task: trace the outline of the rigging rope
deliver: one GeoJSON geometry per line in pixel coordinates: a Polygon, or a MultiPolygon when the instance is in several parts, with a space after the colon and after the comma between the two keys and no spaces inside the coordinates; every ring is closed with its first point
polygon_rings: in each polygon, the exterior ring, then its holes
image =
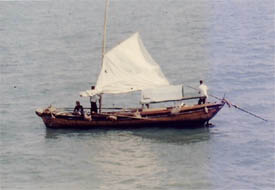
{"type": "MultiPolygon", "coordinates": [[[[229,107],[233,106],[234,108],[239,109],[239,110],[251,115],[262,120],[267,122],[268,120],[265,119],[253,113],[242,108],[237,105],[233,104],[226,99],[224,98],[220,98],[216,96],[209,94],[209,96],[210,96],[217,99],[221,101],[224,101],[229,107]]],[[[194,90],[198,90],[198,89],[188,85],[184,85],[187,86],[187,87],[192,89],[194,90]]]]}

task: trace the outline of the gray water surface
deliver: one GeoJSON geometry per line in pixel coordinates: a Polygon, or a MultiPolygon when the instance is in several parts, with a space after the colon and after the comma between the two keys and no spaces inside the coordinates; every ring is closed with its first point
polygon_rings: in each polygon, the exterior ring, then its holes
{"type": "MultiPolygon", "coordinates": [[[[35,109],[52,105],[59,107],[72,107],[77,99],[85,106],[89,105],[88,99],[79,98],[79,91],[89,89],[91,84],[95,83],[100,70],[104,7],[104,1],[99,0],[87,1],[61,1],[0,1],[0,8],[0,122],[0,150],[0,189],[56,189],[60,190],[77,189],[81,190],[100,189],[167,189],[171,190],[194,189],[218,190],[223,189],[275,189],[275,117],[274,46],[275,32],[274,21],[275,9],[273,0],[229,0],[225,1],[185,0],[111,0],[109,12],[107,40],[107,49],[111,48],[137,31],[140,33],[145,45],[152,56],[160,65],[164,73],[172,84],[185,84],[197,86],[200,79],[204,80],[210,89],[210,93],[220,97],[225,96],[234,103],[269,120],[265,122],[233,108],[224,107],[212,121],[215,127],[190,130],[153,128],[130,130],[89,130],[85,131],[69,130],[47,130],[41,120],[34,113],[35,109]]],[[[104,96],[104,106],[138,106],[139,94],[135,93],[129,95],[113,96],[104,96]]]]}

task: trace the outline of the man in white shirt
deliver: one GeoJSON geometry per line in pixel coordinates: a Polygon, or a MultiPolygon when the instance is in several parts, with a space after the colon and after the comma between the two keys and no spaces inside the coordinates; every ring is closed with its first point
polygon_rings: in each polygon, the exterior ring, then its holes
{"type": "MultiPolygon", "coordinates": [[[[93,113],[97,113],[98,111],[97,107],[97,103],[96,103],[99,98],[98,95],[95,95],[90,97],[91,109],[91,115],[93,113]]],[[[94,90],[95,88],[95,86],[91,86],[91,89],[94,90]]]]}
{"type": "Polygon", "coordinates": [[[202,102],[202,104],[205,104],[206,100],[208,97],[207,90],[208,92],[208,87],[204,84],[203,83],[202,79],[201,81],[200,79],[199,93],[201,96],[198,102],[199,106],[202,102]]]}

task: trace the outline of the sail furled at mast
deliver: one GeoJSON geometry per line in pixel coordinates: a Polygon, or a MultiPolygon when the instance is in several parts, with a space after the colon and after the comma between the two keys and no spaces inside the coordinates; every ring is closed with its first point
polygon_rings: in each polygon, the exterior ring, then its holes
{"type": "Polygon", "coordinates": [[[135,33],[134,35],[119,44],[104,55],[103,65],[96,84],[96,89],[97,93],[107,93],[112,94],[125,93],[133,91],[141,90],[170,84],[162,72],[159,66],[153,59],[144,46],[139,34],[140,33],[135,33]]]}

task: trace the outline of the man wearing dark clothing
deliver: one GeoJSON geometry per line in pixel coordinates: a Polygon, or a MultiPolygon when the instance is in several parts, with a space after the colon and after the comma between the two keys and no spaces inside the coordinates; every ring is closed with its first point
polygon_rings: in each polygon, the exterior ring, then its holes
{"type": "Polygon", "coordinates": [[[76,105],[73,112],[74,115],[79,115],[84,116],[84,113],[82,105],[81,106],[79,101],[76,101],[76,105]]]}
{"type": "MultiPolygon", "coordinates": [[[[95,95],[90,97],[91,109],[91,115],[93,113],[97,113],[98,111],[97,107],[97,103],[96,103],[99,98],[98,99],[98,95],[95,95]]],[[[95,88],[95,86],[91,86],[91,90],[94,90],[95,88]]]]}
{"type": "Polygon", "coordinates": [[[91,101],[91,113],[97,113],[97,106],[96,102],[91,101]]]}

